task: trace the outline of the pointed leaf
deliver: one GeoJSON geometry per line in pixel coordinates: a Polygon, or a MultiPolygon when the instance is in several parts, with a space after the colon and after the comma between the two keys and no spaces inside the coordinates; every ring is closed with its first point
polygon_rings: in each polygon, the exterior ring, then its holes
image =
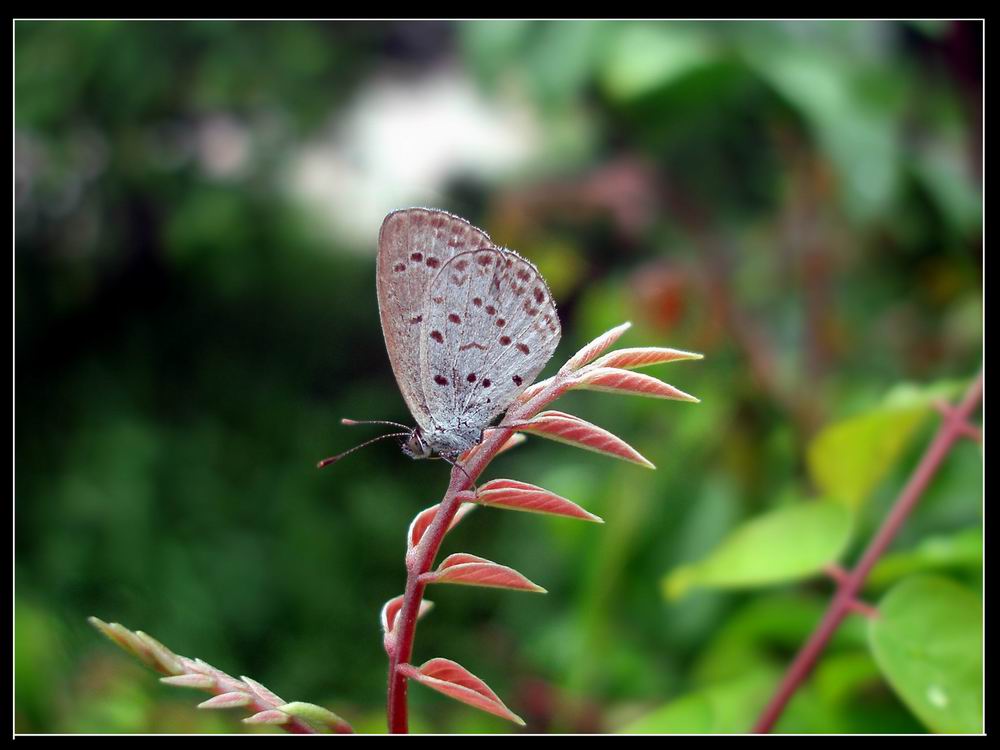
{"type": "Polygon", "coordinates": [[[197,707],[200,709],[223,709],[247,706],[254,700],[247,692],[230,692],[217,695],[201,703],[197,707]]]}
{"type": "MultiPolygon", "coordinates": [[[[404,600],[404,596],[400,595],[386,602],[381,611],[381,622],[383,630],[386,635],[390,634],[394,628],[396,618],[404,600]]],[[[424,599],[421,601],[418,613],[418,620],[433,608],[433,602],[424,599]]]]}
{"type": "MultiPolygon", "coordinates": [[[[408,532],[408,549],[415,548],[419,543],[427,529],[432,523],[440,505],[436,504],[417,514],[411,523],[408,532]]],[[[449,526],[449,530],[453,528],[470,512],[476,507],[470,504],[463,504],[456,513],[449,526]]]]}
{"type": "Polygon", "coordinates": [[[225,692],[244,692],[248,689],[243,683],[200,659],[196,659],[189,662],[191,670],[210,675],[216,682],[216,689],[225,692]]]}
{"type": "Polygon", "coordinates": [[[495,455],[498,455],[519,445],[526,441],[527,437],[515,431],[511,436],[498,450],[495,455]]]}
{"type": "Polygon", "coordinates": [[[825,427],[809,444],[807,455],[808,466],[812,479],[825,495],[855,509],[861,506],[881,481],[892,469],[925,419],[933,413],[933,405],[936,399],[949,396],[956,390],[954,383],[944,383],[931,386],[917,387],[905,384],[896,388],[875,408],[825,427]]]}
{"type": "Polygon", "coordinates": [[[576,389],[583,389],[686,401],[698,403],[699,399],[688,394],[653,377],[643,374],[621,369],[599,367],[585,370],[571,388],[576,389]]]}
{"type": "Polygon", "coordinates": [[[578,351],[562,368],[562,372],[571,372],[576,370],[590,362],[615,343],[631,326],[631,322],[626,322],[608,331],[595,339],[578,351]]]}
{"type": "Polygon", "coordinates": [[[651,469],[656,467],[624,441],[607,431],[575,416],[552,410],[543,412],[517,427],[517,429],[596,452],[602,453],[626,460],[651,469]]]}
{"type": "Polygon", "coordinates": [[[594,363],[594,367],[620,368],[629,369],[677,361],[704,359],[702,354],[669,348],[651,347],[640,347],[638,348],[626,348],[608,353],[594,363]]]}
{"type": "Polygon", "coordinates": [[[250,688],[250,691],[266,705],[279,705],[286,702],[267,688],[249,677],[241,676],[241,680],[250,688]]]}
{"type": "Polygon", "coordinates": [[[243,719],[243,722],[249,724],[256,724],[281,725],[288,723],[292,717],[280,710],[276,709],[268,709],[243,719]]]}
{"type": "Polygon", "coordinates": [[[158,641],[145,633],[132,631],[117,623],[107,623],[95,617],[91,617],[87,620],[103,634],[122,648],[135,656],[153,669],[165,675],[174,675],[185,672],[180,658],[158,641]]]}
{"type": "Polygon", "coordinates": [[[702,560],[675,568],[664,581],[664,590],[669,598],[678,598],[695,586],[718,588],[740,588],[762,586],[797,580],[820,573],[825,566],[839,559],[849,541],[852,517],[849,511],[840,504],[832,502],[809,501],[783,507],[746,522],[724,539],[718,547],[702,560]]]}
{"type": "Polygon", "coordinates": [[[480,487],[474,501],[485,506],[569,517],[603,524],[602,518],[588,512],[569,500],[534,485],[507,479],[496,479],[488,482],[480,487]]]}
{"type": "Polygon", "coordinates": [[[160,682],[173,686],[205,690],[211,690],[216,687],[215,680],[208,675],[194,673],[169,676],[160,678],[160,682]]]}
{"type": "Polygon", "coordinates": [[[281,705],[279,709],[290,716],[303,720],[317,727],[328,729],[336,733],[354,733],[351,725],[335,713],[315,704],[297,701],[281,705]]]}
{"type": "MultiPolygon", "coordinates": [[[[496,451],[495,455],[498,455],[525,442],[526,436],[514,432],[500,448],[496,451]]],[[[458,462],[464,466],[474,457],[483,444],[481,443],[474,446],[461,455],[458,462]]],[[[490,430],[497,428],[488,428],[487,432],[490,430]]]]}
{"type": "Polygon", "coordinates": [[[513,569],[470,554],[459,553],[451,555],[442,562],[436,571],[424,575],[420,578],[427,583],[447,583],[528,591],[542,593],[546,593],[545,589],[536,585],[517,571],[513,569]]]}
{"type": "Polygon", "coordinates": [[[982,601],[974,592],[946,578],[938,576],[919,575],[905,579],[889,591],[878,605],[879,617],[869,621],[869,639],[876,662],[895,692],[926,726],[937,733],[981,733],[983,729],[982,601]]]}
{"type": "Polygon", "coordinates": [[[409,664],[402,664],[397,668],[401,674],[443,694],[484,711],[524,726],[524,721],[508,709],[494,692],[481,680],[453,661],[437,657],[425,663],[419,669],[409,664]]]}

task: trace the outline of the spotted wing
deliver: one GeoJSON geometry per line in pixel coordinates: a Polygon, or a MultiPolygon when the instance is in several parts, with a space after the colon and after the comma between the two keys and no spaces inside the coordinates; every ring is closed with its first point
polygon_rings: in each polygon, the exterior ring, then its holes
{"type": "Polygon", "coordinates": [[[562,332],[550,291],[534,265],[507,249],[489,247],[460,253],[443,266],[430,285],[427,309],[422,323],[420,365],[431,419],[451,430],[482,430],[499,414],[507,409],[519,394],[531,384],[553,354],[562,332]]]}
{"type": "Polygon", "coordinates": [[[430,282],[447,262],[458,253],[471,249],[493,246],[488,235],[460,218],[439,210],[412,208],[392,212],[384,220],[379,234],[377,268],[377,292],[382,328],[391,365],[402,395],[413,417],[425,432],[431,427],[431,413],[420,379],[420,336],[421,324],[425,317],[430,282]]]}

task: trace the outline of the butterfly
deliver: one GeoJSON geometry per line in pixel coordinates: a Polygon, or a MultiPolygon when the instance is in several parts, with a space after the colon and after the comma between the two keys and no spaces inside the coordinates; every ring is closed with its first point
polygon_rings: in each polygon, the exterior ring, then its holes
{"type": "Polygon", "coordinates": [[[451,461],[482,440],[484,431],[533,382],[552,355],[561,337],[561,326],[549,288],[534,265],[511,250],[494,245],[487,233],[457,216],[436,209],[410,208],[391,212],[384,220],[379,233],[376,280],[380,319],[390,362],[398,387],[417,425],[404,434],[403,452],[417,460],[437,455],[451,461]]]}

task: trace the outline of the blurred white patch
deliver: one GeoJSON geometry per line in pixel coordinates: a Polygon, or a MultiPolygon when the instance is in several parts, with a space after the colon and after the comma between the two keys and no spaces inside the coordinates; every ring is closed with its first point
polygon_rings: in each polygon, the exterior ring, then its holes
{"type": "Polygon", "coordinates": [[[933,685],[927,688],[926,696],[929,703],[938,708],[945,708],[950,702],[946,693],[938,686],[933,685]]]}
{"type": "Polygon", "coordinates": [[[330,230],[354,246],[374,253],[378,229],[384,216],[393,209],[417,205],[444,208],[442,194],[448,180],[459,175],[489,180],[518,169],[540,152],[541,128],[527,104],[508,98],[485,98],[459,71],[445,71],[418,80],[378,79],[366,87],[324,138],[304,146],[290,164],[289,189],[309,207],[330,230]]]}
{"type": "Polygon", "coordinates": [[[223,179],[239,177],[246,169],[250,157],[251,141],[248,129],[234,118],[222,115],[208,117],[199,127],[197,133],[197,151],[199,163],[206,174],[214,178],[223,179]]]}

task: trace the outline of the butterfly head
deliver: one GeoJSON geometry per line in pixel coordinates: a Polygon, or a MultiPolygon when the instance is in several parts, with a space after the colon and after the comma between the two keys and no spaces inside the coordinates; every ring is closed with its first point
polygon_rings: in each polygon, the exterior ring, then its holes
{"type": "Polygon", "coordinates": [[[419,427],[414,427],[402,445],[402,451],[408,456],[416,460],[430,458],[432,454],[432,449],[424,438],[419,427]]]}

